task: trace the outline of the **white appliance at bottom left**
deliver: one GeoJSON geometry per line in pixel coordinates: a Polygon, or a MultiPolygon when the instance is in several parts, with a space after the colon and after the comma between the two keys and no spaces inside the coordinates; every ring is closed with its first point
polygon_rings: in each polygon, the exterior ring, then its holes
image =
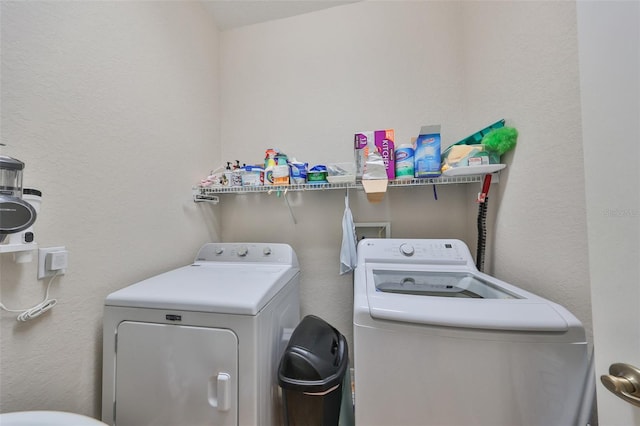
{"type": "Polygon", "coordinates": [[[211,243],[201,248],[193,264],[154,277],[114,292],[106,297],[103,328],[103,365],[102,420],[107,424],[121,426],[167,425],[261,425],[282,423],[277,374],[278,364],[292,331],[300,321],[299,288],[299,266],[294,250],[285,244],[243,243],[211,243]]]}

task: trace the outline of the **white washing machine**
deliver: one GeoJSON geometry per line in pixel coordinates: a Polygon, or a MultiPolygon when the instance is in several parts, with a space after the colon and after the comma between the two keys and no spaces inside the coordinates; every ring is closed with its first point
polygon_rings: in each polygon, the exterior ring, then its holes
{"type": "Polygon", "coordinates": [[[291,334],[300,320],[299,289],[299,266],[294,250],[286,244],[238,243],[216,243],[203,245],[193,264],[153,277],[110,294],[106,299],[104,311],[102,420],[109,425],[126,426],[165,425],[169,426],[218,425],[263,425],[280,424],[282,416],[277,377],[277,366],[291,334]]]}
{"type": "Polygon", "coordinates": [[[354,277],[354,351],[356,424],[369,426],[378,425],[498,426],[537,425],[544,426],[585,424],[590,407],[584,391],[589,375],[587,342],[582,324],[563,307],[478,271],[466,245],[458,240],[364,239],[358,245],[358,259],[354,277]]]}

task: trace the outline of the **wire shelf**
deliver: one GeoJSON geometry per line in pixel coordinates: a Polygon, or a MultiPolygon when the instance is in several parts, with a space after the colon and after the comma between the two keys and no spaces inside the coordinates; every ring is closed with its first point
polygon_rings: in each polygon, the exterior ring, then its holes
{"type": "MultiPolygon", "coordinates": [[[[193,188],[193,195],[194,201],[199,202],[207,201],[217,203],[219,200],[217,194],[271,193],[275,193],[305,191],[315,191],[345,189],[363,189],[361,182],[346,182],[340,183],[302,184],[280,185],[244,186],[233,186],[229,187],[217,186],[202,187],[198,186],[193,188]]],[[[400,187],[421,186],[451,184],[460,184],[477,183],[482,182],[483,175],[468,175],[463,176],[411,179],[405,179],[389,180],[388,187],[400,187]]]]}

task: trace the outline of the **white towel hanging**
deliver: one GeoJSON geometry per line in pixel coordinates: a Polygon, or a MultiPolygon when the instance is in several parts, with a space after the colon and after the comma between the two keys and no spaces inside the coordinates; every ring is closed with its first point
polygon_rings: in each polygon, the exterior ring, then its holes
{"type": "Polygon", "coordinates": [[[357,260],[356,247],[356,236],[352,213],[349,206],[349,191],[347,188],[345,198],[345,209],[342,222],[342,230],[343,232],[340,256],[340,275],[350,272],[355,268],[357,260]]]}

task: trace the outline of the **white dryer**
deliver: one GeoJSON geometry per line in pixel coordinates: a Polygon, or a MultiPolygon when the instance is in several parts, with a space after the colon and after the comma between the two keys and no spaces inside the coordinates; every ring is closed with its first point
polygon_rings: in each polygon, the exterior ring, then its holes
{"type": "Polygon", "coordinates": [[[299,266],[294,250],[286,244],[238,243],[216,243],[203,245],[193,264],[153,277],[110,294],[106,299],[104,313],[102,419],[107,424],[121,426],[167,425],[268,425],[281,423],[281,410],[277,377],[277,367],[290,335],[300,321],[299,288],[299,266]]]}
{"type": "Polygon", "coordinates": [[[356,425],[447,425],[456,426],[575,425],[589,413],[584,392],[589,372],[587,342],[582,324],[563,307],[478,271],[466,245],[458,240],[364,239],[358,245],[358,259],[354,277],[354,352],[356,425]]]}

